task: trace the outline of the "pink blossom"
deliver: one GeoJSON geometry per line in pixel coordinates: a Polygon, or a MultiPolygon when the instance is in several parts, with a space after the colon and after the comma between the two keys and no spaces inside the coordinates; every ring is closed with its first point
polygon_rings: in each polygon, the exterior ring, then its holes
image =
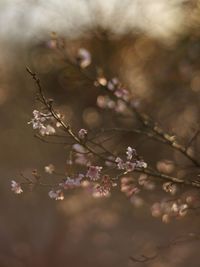
{"type": "Polygon", "coordinates": [[[86,132],[88,131],[84,129],[80,129],[78,133],[79,138],[82,140],[86,138],[88,132],[86,132]]]}
{"type": "Polygon", "coordinates": [[[130,172],[134,170],[136,166],[136,163],[128,161],[126,163],[125,161],[124,167],[126,171],[126,172],[130,172]]]}
{"type": "Polygon", "coordinates": [[[88,177],[92,180],[94,181],[99,179],[100,177],[100,173],[102,169],[102,167],[96,166],[89,166],[89,168],[87,172],[86,177],[88,177]]]}
{"type": "Polygon", "coordinates": [[[79,174],[78,177],[74,178],[67,177],[67,178],[64,182],[60,183],[60,186],[64,188],[65,189],[72,189],[78,187],[82,186],[81,185],[81,182],[84,177],[84,175],[83,174],[79,174]]]}
{"type": "Polygon", "coordinates": [[[129,99],[129,93],[126,89],[122,88],[120,88],[116,90],[115,93],[115,94],[117,97],[126,101],[129,99]]]}

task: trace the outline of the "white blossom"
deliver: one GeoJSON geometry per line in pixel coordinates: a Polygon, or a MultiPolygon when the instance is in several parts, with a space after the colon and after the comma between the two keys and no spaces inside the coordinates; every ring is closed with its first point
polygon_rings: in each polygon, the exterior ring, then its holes
{"type": "Polygon", "coordinates": [[[28,122],[28,124],[32,124],[34,130],[38,129],[40,134],[44,136],[45,135],[51,135],[55,133],[55,131],[54,127],[51,126],[48,122],[53,119],[52,115],[49,113],[43,113],[37,110],[34,110],[33,113],[33,118],[32,120],[28,122]]]}
{"type": "Polygon", "coordinates": [[[11,183],[11,189],[14,193],[19,194],[21,194],[23,191],[20,184],[18,183],[14,180],[12,180],[11,183]]]}
{"type": "Polygon", "coordinates": [[[126,153],[127,157],[127,160],[131,160],[133,156],[137,155],[136,154],[136,150],[132,148],[129,146],[127,149],[126,153]]]}
{"type": "Polygon", "coordinates": [[[89,51],[84,48],[80,48],[78,51],[78,57],[79,63],[81,68],[85,68],[91,64],[91,55],[89,51]]]}
{"type": "Polygon", "coordinates": [[[115,161],[117,164],[117,166],[119,170],[123,170],[124,168],[124,164],[123,160],[119,157],[117,157],[115,161]]]}
{"type": "Polygon", "coordinates": [[[55,166],[52,164],[50,164],[46,166],[45,165],[44,169],[46,173],[51,174],[55,171],[55,166]]]}

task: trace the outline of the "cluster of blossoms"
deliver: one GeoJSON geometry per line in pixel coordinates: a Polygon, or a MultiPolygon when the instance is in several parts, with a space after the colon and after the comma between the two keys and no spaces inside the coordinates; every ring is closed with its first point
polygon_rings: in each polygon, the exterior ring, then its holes
{"type": "Polygon", "coordinates": [[[86,174],[80,174],[76,177],[74,178],[68,177],[63,181],[59,184],[59,188],[55,189],[52,189],[49,193],[49,197],[56,200],[63,200],[64,198],[64,194],[63,190],[73,189],[83,187],[83,188],[87,188],[91,195],[95,197],[105,197],[110,195],[111,188],[116,185],[111,181],[111,180],[109,176],[104,174],[101,178],[101,173],[102,167],[96,166],[89,166],[86,174]],[[98,182],[96,181],[99,180],[98,182]]]}
{"type": "Polygon", "coordinates": [[[98,84],[105,86],[108,90],[108,91],[112,92],[113,95],[116,96],[116,99],[113,98],[107,95],[99,95],[97,98],[97,106],[103,109],[108,109],[113,110],[118,113],[123,113],[127,111],[127,108],[125,102],[130,100],[130,96],[128,90],[125,89],[121,84],[117,78],[113,78],[109,81],[108,81],[104,78],[98,78],[98,82],[94,84],[97,86],[100,85],[98,84]]]}
{"type": "Polygon", "coordinates": [[[158,202],[154,203],[151,208],[151,212],[153,217],[161,217],[161,218],[164,223],[168,223],[173,218],[178,218],[183,217],[188,213],[189,207],[188,203],[185,202],[180,199],[176,200],[178,201],[164,201],[160,203],[158,202]]]}
{"type": "Polygon", "coordinates": [[[65,179],[60,183],[59,184],[57,189],[52,189],[48,194],[51,199],[59,200],[63,200],[64,198],[64,194],[63,190],[74,189],[80,187],[81,187],[82,184],[81,184],[84,177],[84,175],[80,174],[78,176],[73,178],[69,177],[68,177],[65,179]]]}
{"type": "Polygon", "coordinates": [[[81,186],[81,183],[84,177],[84,175],[83,174],[79,174],[76,178],[73,178],[67,177],[67,179],[63,181],[63,182],[59,184],[59,186],[66,190],[67,189],[73,189],[81,186]]]}
{"type": "Polygon", "coordinates": [[[134,194],[138,194],[140,191],[139,187],[135,184],[133,178],[131,177],[124,177],[122,178],[121,179],[121,191],[124,192],[127,197],[131,197],[134,194]]]}
{"type": "Polygon", "coordinates": [[[156,187],[155,186],[154,182],[149,179],[147,175],[143,174],[141,174],[138,178],[128,177],[122,177],[121,180],[121,191],[123,192],[129,197],[140,192],[143,189],[151,191],[152,190],[156,187]]]}
{"type": "Polygon", "coordinates": [[[119,157],[117,157],[115,161],[119,170],[124,170],[124,173],[128,173],[129,172],[134,171],[134,169],[139,168],[147,168],[147,162],[146,164],[143,160],[139,160],[137,155],[136,150],[130,147],[128,147],[126,153],[126,159],[125,161],[119,157]]]}
{"type": "Polygon", "coordinates": [[[116,185],[117,184],[113,182],[108,175],[104,175],[101,180],[101,182],[96,184],[93,188],[92,196],[93,195],[95,197],[106,197],[110,196],[111,191],[112,187],[115,187],[116,185]]]}
{"type": "Polygon", "coordinates": [[[28,122],[28,124],[32,124],[34,130],[37,129],[42,136],[55,134],[56,130],[55,129],[51,124],[53,123],[54,119],[51,114],[52,113],[44,113],[37,110],[34,110],[33,113],[33,118],[32,120],[28,122]]]}
{"type": "Polygon", "coordinates": [[[11,190],[16,194],[21,194],[23,191],[20,184],[18,183],[14,180],[12,180],[11,183],[11,190]]]}
{"type": "MultiPolygon", "coordinates": [[[[113,92],[114,95],[119,99],[121,99],[125,101],[129,101],[130,99],[130,95],[128,90],[124,88],[118,79],[118,78],[115,77],[108,81],[103,77],[101,77],[96,80],[98,81],[97,85],[98,87],[98,84],[105,86],[106,86],[109,91],[113,92]]],[[[96,86],[96,83],[95,84],[96,86]]]]}
{"type": "Polygon", "coordinates": [[[97,98],[97,106],[100,108],[104,109],[108,109],[113,110],[118,113],[124,113],[127,109],[125,103],[121,100],[120,99],[116,100],[116,101],[112,99],[107,95],[99,95],[97,98]]]}
{"type": "MultiPolygon", "coordinates": [[[[124,156],[116,156],[99,144],[92,143],[88,136],[88,131],[82,128],[76,133],[63,122],[61,114],[52,111],[46,101],[43,101],[46,107],[45,108],[51,112],[41,112],[37,110],[33,110],[33,119],[27,124],[32,124],[33,128],[38,130],[39,134],[43,136],[52,135],[56,133],[56,127],[63,127],[68,136],[74,142],[70,144],[71,148],[67,162],[68,166],[74,164],[76,169],[78,167],[85,170],[77,175],[71,174],[73,168],[70,167],[70,174],[63,174],[64,179],[53,185],[50,185],[52,189],[48,193],[50,198],[56,200],[63,200],[65,196],[64,191],[79,188],[86,188],[89,193],[95,197],[107,197],[110,195],[112,188],[116,186],[115,180],[121,185],[121,190],[130,200],[133,205],[139,207],[145,202],[141,196],[140,192],[144,190],[152,190],[156,187],[151,177],[146,175],[151,169],[143,170],[147,167],[147,163],[142,160],[137,154],[136,150],[129,146],[124,156]],[[132,177],[130,173],[135,170],[143,174],[132,177]],[[115,171],[114,178],[104,172],[110,170],[115,171]],[[96,162],[96,156],[100,158],[100,163],[103,160],[104,171],[102,166],[97,166],[101,164],[96,162]],[[97,152],[95,146],[100,148],[97,152]],[[104,151],[98,152],[101,148],[104,151]],[[120,180],[121,174],[123,176],[120,180]]],[[[134,108],[138,107],[139,103],[131,98],[129,93],[117,78],[113,78],[109,81],[104,77],[98,77],[94,82],[95,86],[103,87],[107,92],[107,94],[97,96],[97,107],[104,109],[108,109],[124,115],[128,114],[130,107],[134,108]]],[[[151,208],[151,212],[154,217],[160,217],[164,223],[170,222],[171,218],[176,218],[185,216],[192,205],[191,196],[184,199],[178,199],[171,201],[163,201],[154,203],[151,208]]],[[[79,65],[78,70],[88,67],[91,63],[91,55],[85,48],[79,48],[75,62],[79,65]]],[[[161,173],[171,173],[174,168],[173,162],[167,161],[157,162],[157,170],[161,173]]],[[[166,182],[162,186],[162,190],[174,196],[177,192],[177,185],[172,182],[166,182]]],[[[23,190],[20,183],[12,180],[11,185],[11,190],[17,194],[21,194],[23,190]]],[[[57,175],[54,165],[50,164],[44,167],[45,172],[51,175],[57,175]]],[[[48,43],[49,48],[54,49],[60,45],[55,37],[51,42],[48,43]]],[[[35,182],[30,180],[29,184],[40,184],[41,176],[34,172],[35,182]]],[[[58,137],[59,133],[53,137],[58,137]]],[[[81,70],[82,74],[85,71],[81,70]]],[[[43,100],[45,98],[42,94],[43,100]]]]}

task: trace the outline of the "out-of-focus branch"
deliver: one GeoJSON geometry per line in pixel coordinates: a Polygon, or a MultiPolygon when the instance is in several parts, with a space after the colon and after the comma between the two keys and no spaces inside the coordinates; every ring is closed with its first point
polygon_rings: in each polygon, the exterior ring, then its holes
{"type": "Polygon", "coordinates": [[[191,233],[187,234],[178,236],[170,241],[166,244],[161,246],[158,246],[153,256],[143,255],[143,254],[138,257],[132,256],[130,256],[130,260],[137,263],[146,263],[155,259],[161,254],[165,251],[170,249],[174,247],[175,246],[187,243],[196,241],[200,241],[200,234],[198,233],[191,233]]]}

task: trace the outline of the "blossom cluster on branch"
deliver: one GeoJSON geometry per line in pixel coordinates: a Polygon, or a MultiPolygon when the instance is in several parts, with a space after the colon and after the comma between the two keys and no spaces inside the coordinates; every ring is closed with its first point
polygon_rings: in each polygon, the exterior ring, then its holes
{"type": "MultiPolygon", "coordinates": [[[[197,178],[182,178],[170,175],[164,171],[164,163],[160,164],[157,169],[148,164],[137,152],[135,148],[130,145],[122,151],[112,150],[106,142],[99,138],[110,132],[118,133],[129,132],[144,135],[148,139],[152,139],[157,141],[170,147],[181,154],[197,168],[200,168],[200,164],[193,154],[190,154],[188,148],[177,141],[178,139],[166,132],[146,114],[142,113],[138,108],[137,101],[135,101],[128,90],[116,77],[109,79],[97,73],[96,77],[91,76],[85,69],[92,64],[92,57],[89,51],[84,48],[79,49],[76,57],[72,60],[67,57],[63,51],[63,43],[61,48],[57,39],[55,45],[49,48],[63,55],[65,61],[76,68],[93,86],[101,89],[101,93],[97,97],[97,107],[104,110],[108,109],[113,111],[116,116],[135,116],[141,124],[141,128],[129,129],[125,129],[117,127],[110,129],[100,129],[95,133],[87,129],[82,128],[77,131],[72,128],[68,121],[64,119],[64,115],[55,109],[53,100],[47,98],[40,81],[37,75],[28,68],[27,71],[36,83],[38,92],[38,101],[41,108],[33,111],[33,118],[27,123],[32,125],[36,137],[45,142],[50,143],[68,144],[69,150],[69,157],[67,160],[67,169],[74,170],[72,171],[60,174],[62,178],[58,180],[55,178],[55,184],[48,184],[42,175],[35,175],[31,178],[24,177],[22,182],[11,181],[11,188],[14,193],[19,194],[23,192],[26,185],[38,185],[51,187],[48,194],[51,199],[60,200],[64,200],[66,190],[82,188],[95,197],[107,197],[111,195],[112,190],[119,188],[137,208],[144,204],[143,196],[145,191],[151,191],[160,189],[164,192],[160,195],[160,199],[153,202],[150,209],[153,216],[161,218],[163,222],[167,223],[173,218],[183,217],[191,210],[197,208],[200,201],[197,193],[193,194],[194,189],[196,191],[200,190],[200,183],[197,178]],[[54,138],[49,140],[49,136],[54,138]]],[[[57,169],[52,163],[44,167],[46,174],[57,177],[57,169]]]]}

